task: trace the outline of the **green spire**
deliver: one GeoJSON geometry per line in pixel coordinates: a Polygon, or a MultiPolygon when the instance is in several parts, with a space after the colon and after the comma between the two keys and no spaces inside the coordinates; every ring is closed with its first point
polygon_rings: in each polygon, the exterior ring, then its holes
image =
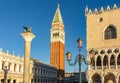
{"type": "Polygon", "coordinates": [[[63,23],[60,11],[60,6],[59,3],[55,14],[53,20],[53,22],[59,22],[63,23]]]}

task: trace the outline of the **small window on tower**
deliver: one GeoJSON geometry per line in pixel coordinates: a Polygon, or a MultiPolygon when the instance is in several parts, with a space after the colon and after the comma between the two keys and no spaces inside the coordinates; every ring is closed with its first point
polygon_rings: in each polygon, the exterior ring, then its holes
{"type": "Polygon", "coordinates": [[[53,38],[55,36],[59,36],[59,33],[53,33],[53,38]]]}

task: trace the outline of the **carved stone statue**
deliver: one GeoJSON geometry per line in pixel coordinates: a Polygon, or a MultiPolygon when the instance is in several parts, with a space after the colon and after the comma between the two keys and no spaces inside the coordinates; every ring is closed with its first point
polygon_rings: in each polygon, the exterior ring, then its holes
{"type": "Polygon", "coordinates": [[[30,26],[29,28],[25,26],[22,27],[25,29],[25,32],[32,32],[32,28],[30,26]]]}

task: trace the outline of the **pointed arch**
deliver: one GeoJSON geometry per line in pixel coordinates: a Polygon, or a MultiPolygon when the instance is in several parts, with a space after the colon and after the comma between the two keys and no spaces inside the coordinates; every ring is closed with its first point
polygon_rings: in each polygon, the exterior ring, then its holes
{"type": "Polygon", "coordinates": [[[99,74],[95,73],[96,74],[93,74],[92,78],[92,82],[95,83],[101,83],[101,78],[99,74]]]}
{"type": "Polygon", "coordinates": [[[110,64],[111,66],[115,66],[115,56],[113,54],[110,58],[110,64]]]}
{"type": "Polygon", "coordinates": [[[117,58],[117,65],[120,65],[120,53],[117,58]]]}
{"type": "Polygon", "coordinates": [[[99,55],[97,58],[97,63],[96,64],[97,66],[101,66],[101,57],[99,55]]]}
{"type": "Polygon", "coordinates": [[[117,38],[117,31],[115,27],[116,26],[110,25],[105,29],[104,34],[104,39],[112,39],[117,38]]]}
{"type": "Polygon", "coordinates": [[[108,56],[106,54],[103,59],[103,66],[107,66],[108,64],[108,56]]]}
{"type": "Polygon", "coordinates": [[[107,75],[106,73],[105,79],[105,83],[116,83],[115,76],[113,73],[108,73],[107,75]]]}

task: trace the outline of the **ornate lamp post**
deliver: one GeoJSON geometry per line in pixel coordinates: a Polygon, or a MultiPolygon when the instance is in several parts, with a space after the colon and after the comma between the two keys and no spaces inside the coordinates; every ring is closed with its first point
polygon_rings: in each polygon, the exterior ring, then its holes
{"type": "MultiPolygon", "coordinates": [[[[71,52],[67,52],[66,54],[68,63],[71,67],[72,66],[76,65],[77,61],[79,64],[79,83],[82,83],[81,70],[82,61],[83,62],[86,64],[90,65],[91,63],[91,61],[86,61],[85,57],[81,54],[82,45],[82,41],[83,42],[81,38],[78,38],[77,41],[79,52],[79,53],[75,58],[75,59],[74,63],[70,63],[72,56],[71,52]]],[[[90,52],[90,54],[95,54],[92,52],[90,52]]],[[[92,49],[92,51],[93,51],[93,50],[92,49]]]]}

